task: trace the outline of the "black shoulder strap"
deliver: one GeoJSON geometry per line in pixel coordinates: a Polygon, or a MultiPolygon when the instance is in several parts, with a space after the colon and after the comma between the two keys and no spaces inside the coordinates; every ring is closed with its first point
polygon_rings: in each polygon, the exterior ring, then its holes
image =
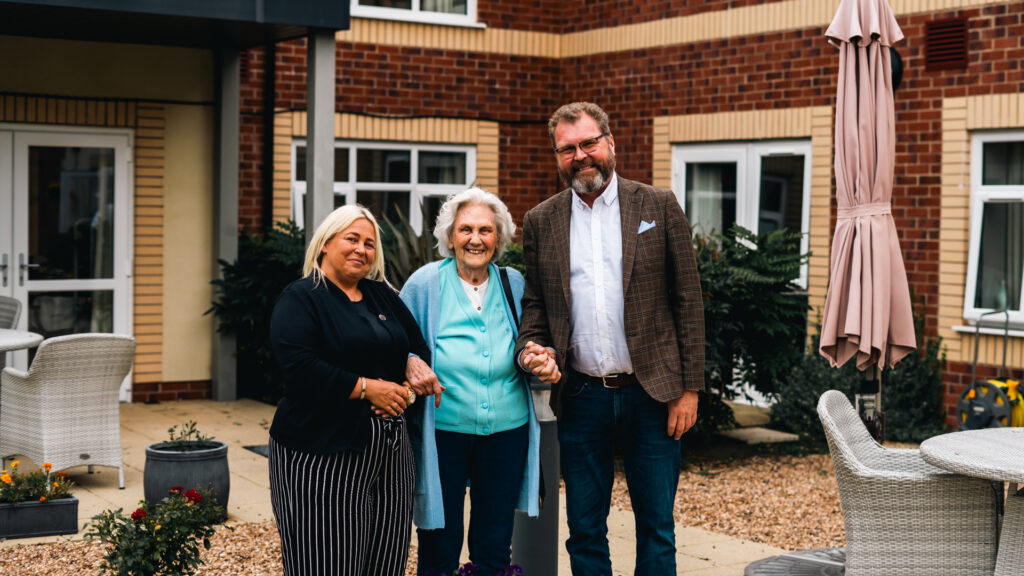
{"type": "Polygon", "coordinates": [[[519,320],[507,270],[507,267],[499,267],[499,274],[505,298],[511,312],[516,327],[519,327],[519,320]]]}

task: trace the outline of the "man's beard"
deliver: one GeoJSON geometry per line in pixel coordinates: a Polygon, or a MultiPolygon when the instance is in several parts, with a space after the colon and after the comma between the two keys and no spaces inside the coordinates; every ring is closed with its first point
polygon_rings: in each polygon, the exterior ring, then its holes
{"type": "Polygon", "coordinates": [[[610,180],[615,168],[615,154],[611,151],[606,161],[600,162],[589,156],[580,161],[575,161],[565,170],[559,167],[558,172],[563,184],[570,187],[579,194],[588,194],[601,191],[610,180]],[[579,170],[592,166],[598,170],[592,174],[580,175],[579,170]]]}

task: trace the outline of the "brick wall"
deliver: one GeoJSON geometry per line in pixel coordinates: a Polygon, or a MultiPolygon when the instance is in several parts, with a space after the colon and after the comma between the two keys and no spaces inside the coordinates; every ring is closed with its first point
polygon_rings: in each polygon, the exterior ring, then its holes
{"type": "Polygon", "coordinates": [[[195,399],[211,399],[211,380],[201,380],[199,381],[167,382],[134,383],[132,389],[132,402],[156,402],[195,399]]]}

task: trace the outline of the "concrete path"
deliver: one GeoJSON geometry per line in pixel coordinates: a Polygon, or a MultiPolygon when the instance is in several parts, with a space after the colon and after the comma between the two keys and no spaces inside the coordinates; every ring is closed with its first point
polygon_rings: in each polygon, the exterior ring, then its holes
{"type": "MultiPolygon", "coordinates": [[[[80,499],[79,514],[80,527],[94,515],[109,508],[134,509],[143,496],[143,474],[146,445],[167,439],[167,428],[192,419],[200,430],[228,444],[231,475],[229,523],[272,521],[266,458],[248,450],[244,446],[265,444],[275,407],[251,400],[224,403],[202,400],[154,404],[122,404],[121,409],[122,442],[125,462],[125,490],[117,489],[117,469],[98,467],[93,475],[84,467],[68,470],[69,476],[79,485],[74,494],[80,499]]],[[[779,554],[784,550],[761,544],[742,541],[696,528],[676,526],[678,574],[698,576],[742,576],[745,566],[755,560],[779,554]]],[[[635,543],[632,512],[613,507],[609,520],[609,538],[615,576],[631,574],[635,561],[635,543]]],[[[69,536],[0,541],[0,546],[53,542],[69,536]]],[[[559,575],[570,575],[568,556],[560,545],[559,575]]],[[[561,508],[560,541],[567,539],[564,509],[564,498],[560,498],[561,508]]],[[[33,466],[26,460],[22,466],[33,466]]],[[[69,538],[82,538],[80,533],[69,538]]]]}

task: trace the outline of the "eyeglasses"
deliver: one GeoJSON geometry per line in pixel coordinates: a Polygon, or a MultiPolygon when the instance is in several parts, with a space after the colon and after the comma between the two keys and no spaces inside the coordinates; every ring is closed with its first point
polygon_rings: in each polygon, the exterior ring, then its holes
{"type": "Polygon", "coordinates": [[[600,139],[607,137],[609,134],[601,134],[601,135],[583,140],[577,144],[568,144],[554,149],[555,153],[560,156],[567,157],[574,156],[577,148],[578,148],[584,153],[588,155],[596,151],[600,139]]]}

